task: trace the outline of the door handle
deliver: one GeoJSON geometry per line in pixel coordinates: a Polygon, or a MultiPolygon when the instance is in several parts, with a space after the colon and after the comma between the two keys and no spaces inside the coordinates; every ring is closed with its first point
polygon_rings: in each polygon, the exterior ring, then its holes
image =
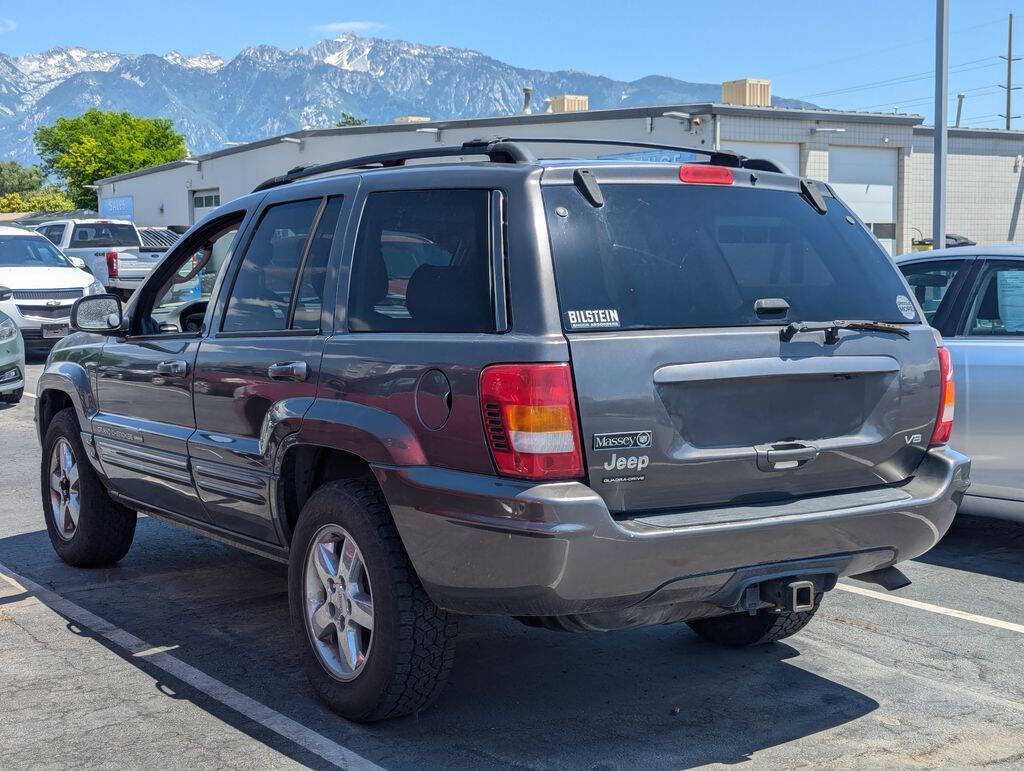
{"type": "Polygon", "coordinates": [[[187,362],[182,360],[174,360],[161,362],[157,365],[156,370],[158,374],[179,377],[186,375],[188,368],[187,362]]]}
{"type": "Polygon", "coordinates": [[[770,445],[757,447],[757,467],[763,471],[776,471],[797,468],[817,458],[819,451],[817,447],[796,442],[783,442],[770,445]]]}
{"type": "Polygon", "coordinates": [[[308,375],[308,365],[303,361],[296,362],[276,363],[268,367],[268,374],[271,379],[284,380],[305,381],[308,375]]]}

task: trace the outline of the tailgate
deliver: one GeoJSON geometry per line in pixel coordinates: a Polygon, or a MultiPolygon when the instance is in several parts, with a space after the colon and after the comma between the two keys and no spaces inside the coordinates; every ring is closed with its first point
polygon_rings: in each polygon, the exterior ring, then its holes
{"type": "Polygon", "coordinates": [[[139,252],[133,249],[115,249],[118,253],[118,278],[124,280],[143,280],[149,273],[162,259],[164,252],[139,252]]]}
{"type": "Polygon", "coordinates": [[[735,503],[750,503],[897,482],[912,474],[925,455],[939,400],[934,338],[929,328],[915,327],[911,338],[845,332],[837,345],[826,345],[818,335],[782,343],[777,329],[721,329],[568,335],[577,392],[589,482],[614,511],[638,511],[735,503]]]}
{"type": "Polygon", "coordinates": [[[763,502],[899,482],[912,474],[924,456],[938,411],[940,374],[933,331],[923,324],[900,274],[863,225],[827,191],[816,199],[802,191],[800,180],[775,174],[719,168],[721,184],[687,184],[678,167],[665,167],[664,179],[638,182],[613,168],[594,169],[604,199],[599,206],[559,170],[542,182],[563,329],[568,339],[590,485],[618,512],[763,502]],[[830,322],[843,319],[886,322],[888,330],[805,331],[788,338],[779,332],[791,322],[830,322]]]}

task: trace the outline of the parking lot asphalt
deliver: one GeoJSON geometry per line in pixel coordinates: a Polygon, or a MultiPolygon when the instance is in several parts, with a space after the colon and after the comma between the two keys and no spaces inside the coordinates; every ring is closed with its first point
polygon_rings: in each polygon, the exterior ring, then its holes
{"type": "MultiPolygon", "coordinates": [[[[914,584],[893,594],[916,604],[895,604],[877,587],[845,581],[825,598],[817,617],[803,632],[778,645],[736,651],[703,643],[683,625],[604,634],[576,635],[527,628],[509,619],[465,618],[451,682],[436,706],[417,716],[364,727],[337,718],[317,701],[293,655],[287,628],[285,567],[152,519],[140,518],[134,548],[118,566],[84,571],[60,563],[46,536],[39,491],[39,452],[32,421],[33,400],[27,395],[20,405],[0,411],[0,574],[0,647],[0,753],[4,767],[205,767],[254,768],[377,764],[383,767],[681,767],[748,762],[761,766],[909,767],[1024,766],[1024,526],[963,517],[929,554],[901,566],[914,584]]],[[[30,393],[42,367],[29,365],[30,393]]]]}

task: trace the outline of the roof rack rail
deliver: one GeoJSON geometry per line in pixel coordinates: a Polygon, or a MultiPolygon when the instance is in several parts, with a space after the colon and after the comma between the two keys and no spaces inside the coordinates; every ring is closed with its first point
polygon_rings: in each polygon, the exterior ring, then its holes
{"type": "Polygon", "coordinates": [[[411,149],[296,167],[283,174],[264,181],[252,191],[257,192],[288,184],[306,178],[336,171],[395,167],[404,165],[407,160],[452,157],[467,155],[486,155],[492,162],[517,163],[531,163],[537,160],[533,153],[522,145],[531,143],[546,144],[570,144],[666,150],[706,155],[710,164],[742,168],[747,159],[738,153],[695,147],[599,138],[593,139],[558,137],[498,137],[471,140],[459,145],[411,149]]]}
{"type": "Polygon", "coordinates": [[[258,185],[252,192],[256,192],[284,185],[316,175],[342,170],[396,167],[404,165],[407,160],[418,159],[452,157],[466,155],[487,155],[493,162],[518,163],[528,163],[537,160],[528,150],[517,145],[497,139],[491,140],[473,140],[457,146],[446,146],[430,148],[419,148],[365,156],[305,166],[299,166],[289,170],[286,174],[271,178],[258,185]]]}

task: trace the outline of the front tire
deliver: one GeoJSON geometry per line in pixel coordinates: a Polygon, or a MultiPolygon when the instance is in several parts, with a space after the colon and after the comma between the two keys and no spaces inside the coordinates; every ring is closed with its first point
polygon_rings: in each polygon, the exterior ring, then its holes
{"type": "Polygon", "coordinates": [[[289,569],[289,599],[292,631],[304,667],[315,692],[335,711],[353,721],[370,722],[416,712],[431,704],[442,691],[453,663],[457,623],[452,615],[434,605],[424,590],[406,554],[383,497],[374,482],[351,479],[331,482],[318,489],[304,505],[292,541],[289,569]]]}
{"type": "Polygon", "coordinates": [[[62,560],[77,567],[89,567],[114,563],[123,558],[130,548],[134,537],[137,513],[112,500],[86,455],[74,409],[66,408],[53,417],[47,429],[43,444],[41,468],[41,493],[48,533],[53,547],[62,560]]]}
{"type": "Polygon", "coordinates": [[[815,597],[814,607],[809,611],[796,612],[761,610],[752,616],[747,613],[738,613],[686,622],[703,640],[730,647],[742,647],[772,643],[794,635],[805,627],[811,620],[817,611],[823,595],[819,593],[815,597]]]}

